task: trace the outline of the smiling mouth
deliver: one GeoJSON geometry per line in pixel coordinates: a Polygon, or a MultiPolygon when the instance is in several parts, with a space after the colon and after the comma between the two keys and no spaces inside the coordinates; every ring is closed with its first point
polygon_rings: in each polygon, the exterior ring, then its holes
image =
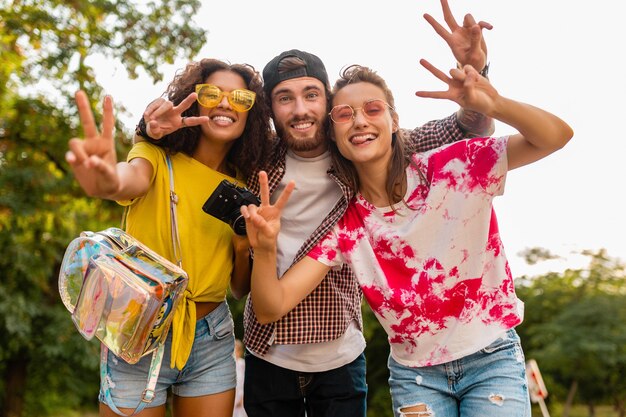
{"type": "Polygon", "coordinates": [[[291,127],[292,128],[296,130],[306,130],[310,128],[314,125],[314,123],[310,121],[306,121],[308,122],[300,122],[294,123],[290,125],[291,127]]]}
{"type": "Polygon", "coordinates": [[[211,121],[212,121],[218,125],[229,125],[235,123],[235,119],[224,115],[218,115],[216,116],[211,117],[211,121]]]}
{"type": "Polygon", "coordinates": [[[366,143],[372,141],[376,139],[376,135],[370,133],[368,134],[364,134],[351,136],[349,140],[351,144],[358,145],[366,143]]]}

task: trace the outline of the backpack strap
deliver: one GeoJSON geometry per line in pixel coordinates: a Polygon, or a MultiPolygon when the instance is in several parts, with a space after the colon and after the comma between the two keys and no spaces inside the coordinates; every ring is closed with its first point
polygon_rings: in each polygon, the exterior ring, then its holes
{"type": "Polygon", "coordinates": [[[178,202],[178,196],[174,189],[174,184],[173,169],[171,161],[169,154],[166,154],[166,160],[168,167],[170,183],[170,204],[171,226],[171,232],[174,254],[175,259],[175,263],[182,269],[182,257],[180,249],[180,241],[177,222],[177,213],[176,206],[178,202]]]}
{"type": "MultiPolygon", "coordinates": [[[[165,339],[163,339],[156,350],[153,352],[146,387],[142,394],[140,401],[136,408],[129,414],[123,412],[117,408],[113,401],[110,391],[110,384],[108,380],[108,355],[109,349],[101,343],[100,372],[101,385],[106,405],[117,414],[121,416],[132,416],[141,412],[155,398],[155,389],[158,379],[165,349],[165,339]]],[[[182,268],[182,261],[179,236],[177,223],[176,206],[178,202],[178,197],[174,190],[174,185],[173,168],[169,154],[166,153],[166,160],[169,172],[170,188],[169,198],[170,203],[172,242],[176,264],[182,268]]],[[[124,225],[126,221],[126,208],[123,218],[124,225]]]]}
{"type": "Polygon", "coordinates": [[[148,374],[148,378],[146,387],[142,394],[140,401],[136,408],[129,414],[123,412],[117,408],[112,399],[110,391],[110,384],[107,380],[108,376],[108,355],[109,349],[103,344],[101,344],[100,372],[101,384],[106,404],[112,411],[121,416],[132,416],[141,412],[155,397],[155,389],[163,358],[165,344],[161,343],[157,349],[153,352],[150,366],[148,374]]]}

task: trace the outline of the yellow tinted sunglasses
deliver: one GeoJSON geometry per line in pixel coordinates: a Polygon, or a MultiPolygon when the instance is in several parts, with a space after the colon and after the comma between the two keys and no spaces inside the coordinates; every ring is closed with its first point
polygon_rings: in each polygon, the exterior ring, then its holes
{"type": "Polygon", "coordinates": [[[247,112],[252,108],[255,102],[256,94],[252,91],[245,89],[237,89],[230,92],[225,92],[215,85],[209,84],[197,84],[196,86],[197,100],[200,105],[209,108],[217,107],[225,95],[229,103],[233,109],[238,112],[247,112]]]}

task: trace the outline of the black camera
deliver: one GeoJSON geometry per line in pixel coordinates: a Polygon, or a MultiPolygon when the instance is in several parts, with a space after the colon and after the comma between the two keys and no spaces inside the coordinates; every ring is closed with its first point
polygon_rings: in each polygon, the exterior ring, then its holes
{"type": "Polygon", "coordinates": [[[247,205],[251,204],[260,205],[260,200],[254,194],[244,187],[240,187],[226,180],[222,181],[203,205],[202,210],[206,213],[230,225],[236,234],[241,235],[246,235],[245,220],[240,212],[241,205],[247,205]]]}

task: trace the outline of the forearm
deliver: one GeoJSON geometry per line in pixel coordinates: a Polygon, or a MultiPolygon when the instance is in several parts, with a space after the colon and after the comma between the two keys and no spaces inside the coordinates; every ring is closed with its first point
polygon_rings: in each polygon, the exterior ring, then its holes
{"type": "Polygon", "coordinates": [[[252,271],[249,247],[246,245],[240,245],[242,246],[234,245],[234,254],[233,271],[231,275],[231,281],[230,286],[233,297],[238,300],[242,298],[250,292],[251,269],[252,271]]]}
{"type": "Polygon", "coordinates": [[[97,196],[101,198],[117,201],[127,200],[131,200],[145,195],[150,186],[150,179],[152,168],[149,162],[140,158],[134,158],[132,163],[122,162],[117,163],[113,169],[116,171],[114,177],[104,177],[98,181],[104,181],[97,196]],[[108,187],[106,184],[110,182],[110,178],[117,178],[117,187],[108,187]]]}
{"type": "MultiPolygon", "coordinates": [[[[457,121],[460,127],[463,131],[466,138],[479,137],[487,137],[492,135],[495,130],[495,124],[493,118],[476,111],[469,110],[461,107],[457,112],[457,121]]],[[[488,79],[489,67],[488,64],[483,66],[479,73],[482,76],[488,79]]],[[[458,63],[457,68],[462,69],[464,64],[458,63]]],[[[472,65],[471,62],[466,64],[472,65]]]]}
{"type": "Polygon", "coordinates": [[[281,307],[283,303],[284,295],[283,289],[280,282],[277,277],[276,266],[277,259],[276,254],[276,249],[272,250],[255,250],[251,276],[250,293],[254,310],[258,320],[263,324],[274,322],[283,316],[287,311],[283,312],[281,307]]]}
{"type": "Polygon", "coordinates": [[[445,118],[431,121],[410,131],[403,130],[407,143],[407,148],[410,153],[422,152],[455,142],[464,138],[464,133],[457,121],[456,113],[445,118]]]}
{"type": "Polygon", "coordinates": [[[515,128],[523,136],[525,141],[529,144],[538,149],[547,150],[556,150],[564,146],[571,137],[573,133],[570,127],[562,120],[556,116],[546,111],[525,103],[518,102],[501,96],[496,102],[492,114],[494,118],[515,128]]]}
{"type": "Polygon", "coordinates": [[[457,122],[462,131],[465,138],[480,137],[487,137],[492,135],[495,130],[495,124],[493,118],[492,118],[481,113],[461,108],[456,113],[457,122]]]}
{"type": "Polygon", "coordinates": [[[521,133],[508,137],[507,150],[508,170],[514,169],[534,162],[546,156],[563,147],[573,136],[573,131],[564,121],[552,114],[530,105],[504,98],[500,98],[496,102],[492,113],[493,117],[517,129],[521,133]]]}

